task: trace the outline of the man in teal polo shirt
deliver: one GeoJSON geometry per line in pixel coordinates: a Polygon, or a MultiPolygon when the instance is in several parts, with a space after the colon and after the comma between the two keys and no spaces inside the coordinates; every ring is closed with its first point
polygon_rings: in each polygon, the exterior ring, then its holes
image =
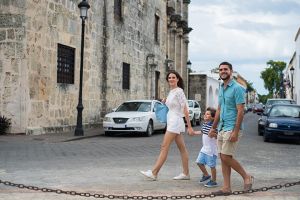
{"type": "Polygon", "coordinates": [[[231,184],[230,180],[231,172],[231,168],[233,169],[241,175],[244,181],[244,191],[248,190],[252,188],[253,177],[247,173],[237,160],[234,159],[233,156],[236,150],[238,142],[241,136],[242,124],[244,114],[245,94],[245,89],[232,78],[233,69],[231,64],[227,62],[222,62],[219,66],[219,73],[220,77],[223,81],[219,91],[218,107],[212,127],[209,134],[211,138],[217,136],[218,142],[218,151],[220,156],[224,183],[222,189],[212,193],[218,195],[227,195],[231,194],[231,184]],[[218,129],[218,135],[216,130],[216,129],[218,129]]]}

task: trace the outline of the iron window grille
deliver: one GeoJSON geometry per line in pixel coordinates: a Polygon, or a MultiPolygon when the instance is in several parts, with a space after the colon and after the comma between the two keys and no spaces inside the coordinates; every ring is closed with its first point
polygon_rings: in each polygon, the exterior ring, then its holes
{"type": "Polygon", "coordinates": [[[130,87],[130,64],[126,63],[123,63],[123,72],[122,76],[123,78],[122,85],[122,89],[128,89],[129,91],[130,87]]]}
{"type": "Polygon", "coordinates": [[[75,52],[75,48],[70,47],[65,45],[59,44],[58,44],[57,63],[57,83],[74,84],[74,68],[75,52]]]}

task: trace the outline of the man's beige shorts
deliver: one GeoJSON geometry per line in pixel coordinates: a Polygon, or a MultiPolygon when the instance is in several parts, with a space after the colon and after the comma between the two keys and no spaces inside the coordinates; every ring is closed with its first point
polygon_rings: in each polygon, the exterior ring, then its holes
{"type": "Polygon", "coordinates": [[[234,155],[235,152],[237,148],[237,146],[239,142],[242,135],[241,130],[238,134],[238,141],[236,142],[230,142],[229,139],[232,131],[223,131],[223,130],[219,132],[217,137],[218,145],[218,153],[224,154],[227,155],[234,155]]]}

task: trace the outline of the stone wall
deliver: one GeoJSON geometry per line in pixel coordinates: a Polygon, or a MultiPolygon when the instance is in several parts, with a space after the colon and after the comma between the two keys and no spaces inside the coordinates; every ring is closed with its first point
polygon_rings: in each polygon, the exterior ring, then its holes
{"type": "Polygon", "coordinates": [[[189,77],[188,82],[189,80],[189,92],[188,90],[189,97],[187,98],[196,100],[200,103],[202,114],[203,114],[206,109],[207,87],[207,75],[201,74],[190,74],[189,77]],[[199,100],[198,98],[200,93],[201,99],[199,100]]]}
{"type": "Polygon", "coordinates": [[[26,18],[24,8],[26,4],[24,0],[14,1],[3,0],[0,5],[0,114],[12,119],[12,132],[21,132],[26,126],[27,118],[26,114],[27,110],[29,97],[28,92],[28,88],[26,88],[27,80],[27,61],[25,57],[26,49],[26,23],[25,25],[26,18]]]}
{"type": "MultiPolygon", "coordinates": [[[[79,84],[81,33],[81,23],[78,6],[79,0],[33,0],[29,1],[19,0],[3,0],[0,5],[0,113],[12,119],[12,133],[25,132],[29,134],[42,134],[46,132],[59,132],[73,129],[76,124],[79,84]],[[75,49],[74,84],[57,84],[57,44],[66,45],[75,49]]],[[[91,7],[88,12],[88,18],[86,22],[83,70],[83,123],[85,127],[100,126],[103,115],[123,101],[133,99],[152,99],[156,93],[155,88],[158,88],[158,97],[166,97],[168,90],[168,86],[165,80],[165,76],[168,70],[166,60],[171,52],[175,52],[176,45],[168,45],[170,16],[166,9],[169,1],[165,0],[150,0],[122,1],[122,16],[121,20],[115,17],[113,0],[104,0],[100,1],[89,1],[91,7]],[[130,86],[129,90],[122,89],[122,66],[124,62],[130,64],[130,86]],[[159,16],[159,40],[155,43],[154,38],[155,15],[159,16]],[[155,75],[158,71],[160,76],[159,80],[155,81],[155,75]]],[[[183,2],[171,0],[175,7],[183,2]]],[[[187,4],[182,11],[187,19],[187,4]]],[[[179,59],[185,61],[188,54],[184,52],[184,58],[179,59]]],[[[185,37],[188,41],[186,30],[185,37]]]]}

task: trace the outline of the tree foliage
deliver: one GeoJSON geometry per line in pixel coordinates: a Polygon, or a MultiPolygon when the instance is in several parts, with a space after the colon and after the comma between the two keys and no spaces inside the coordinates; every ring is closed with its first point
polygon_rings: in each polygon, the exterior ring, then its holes
{"type": "Polygon", "coordinates": [[[258,94],[258,101],[264,104],[266,103],[267,99],[272,98],[272,94],[270,93],[267,95],[262,95],[258,94]]]}
{"type": "Polygon", "coordinates": [[[254,83],[246,81],[247,87],[247,91],[250,92],[254,91],[253,84],[254,83]]]}
{"type": "Polygon", "coordinates": [[[260,78],[262,78],[264,82],[264,88],[268,90],[269,91],[269,95],[271,95],[279,91],[280,87],[280,73],[285,69],[286,65],[286,63],[282,61],[275,61],[271,60],[267,62],[268,67],[263,71],[262,70],[260,78]]]}

